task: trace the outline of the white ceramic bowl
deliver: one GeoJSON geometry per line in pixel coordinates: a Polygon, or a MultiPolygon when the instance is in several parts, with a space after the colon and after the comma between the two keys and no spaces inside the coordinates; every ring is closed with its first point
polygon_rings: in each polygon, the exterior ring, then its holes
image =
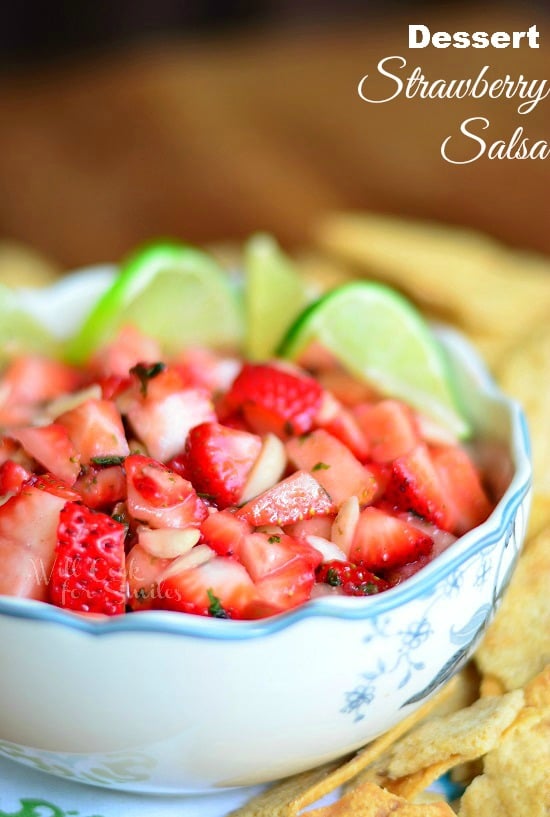
{"type": "MultiPolygon", "coordinates": [[[[83,782],[135,792],[176,793],[206,791],[269,781],[316,765],[359,747],[413,711],[467,661],[493,616],[513,570],[525,532],[530,496],[529,444],[525,420],[518,406],[499,393],[470,347],[455,332],[441,330],[441,338],[448,350],[464,402],[481,441],[504,443],[509,469],[500,461],[493,464],[495,483],[502,483],[503,496],[488,520],[403,584],[376,597],[321,597],[285,614],[258,621],[226,621],[163,611],[138,613],[102,621],[90,620],[39,602],[0,597],[0,642],[3,648],[0,681],[0,754],[50,773],[83,782]]],[[[111,275],[108,269],[72,276],[49,290],[24,296],[26,307],[35,314],[53,317],[52,325],[61,333],[80,319],[111,275]]]]}

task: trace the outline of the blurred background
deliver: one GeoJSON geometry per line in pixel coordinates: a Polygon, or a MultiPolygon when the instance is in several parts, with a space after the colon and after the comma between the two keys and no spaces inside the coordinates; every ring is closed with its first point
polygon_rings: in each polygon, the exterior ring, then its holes
{"type": "Polygon", "coordinates": [[[416,3],[393,0],[188,0],[87,0],[72,2],[3,3],[0,12],[0,239],[30,246],[64,268],[119,258],[138,242],[164,234],[200,243],[241,238],[258,229],[273,231],[287,247],[306,245],[323,214],[336,210],[372,210],[475,227],[512,245],[550,253],[550,160],[479,160],[467,165],[451,165],[441,158],[440,145],[468,116],[486,116],[491,121],[487,141],[508,140],[520,125],[531,140],[550,139],[550,99],[526,116],[517,114],[517,100],[423,101],[402,97],[384,105],[368,105],[358,98],[357,84],[384,56],[403,55],[410,69],[419,64],[428,79],[473,77],[488,63],[492,77],[547,78],[550,65],[550,14],[547,2],[514,4],[416,3]],[[540,49],[407,50],[408,23],[424,23],[434,30],[524,30],[535,23],[540,31],[540,49]]]}

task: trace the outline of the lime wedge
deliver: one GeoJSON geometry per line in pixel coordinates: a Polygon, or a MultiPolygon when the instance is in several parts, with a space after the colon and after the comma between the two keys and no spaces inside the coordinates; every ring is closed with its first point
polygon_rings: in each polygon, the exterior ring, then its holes
{"type": "Polygon", "coordinates": [[[68,345],[67,357],[77,363],[86,360],[95,350],[109,341],[123,324],[130,323],[159,340],[167,354],[191,345],[206,345],[217,348],[235,347],[242,341],[243,323],[240,302],[226,274],[208,254],[191,247],[174,243],[156,243],[139,250],[124,263],[116,279],[95,305],[77,334],[68,345]]]}
{"type": "Polygon", "coordinates": [[[0,286],[0,363],[17,355],[29,353],[38,353],[53,356],[58,356],[60,352],[60,342],[43,325],[20,307],[16,293],[8,287],[0,286]]]}
{"type": "Polygon", "coordinates": [[[271,235],[257,234],[250,238],[244,248],[245,298],[246,327],[245,350],[248,357],[253,360],[261,360],[273,356],[286,331],[303,309],[307,302],[306,287],[290,258],[281,249],[271,235]]]}
{"type": "Polygon", "coordinates": [[[368,282],[353,282],[342,286],[328,293],[305,310],[288,332],[279,350],[280,355],[296,361],[311,342],[317,341],[329,351],[353,374],[371,384],[382,394],[404,400],[421,412],[433,419],[458,438],[466,438],[471,432],[469,424],[458,408],[451,377],[443,349],[420,314],[405,298],[390,288],[380,284],[368,282]]]}

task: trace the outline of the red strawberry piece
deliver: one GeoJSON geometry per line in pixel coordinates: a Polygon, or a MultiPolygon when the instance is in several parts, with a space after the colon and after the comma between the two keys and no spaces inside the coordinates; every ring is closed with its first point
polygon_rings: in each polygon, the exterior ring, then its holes
{"type": "Polygon", "coordinates": [[[413,414],[409,407],[397,400],[387,399],[374,404],[365,404],[357,406],[354,411],[355,416],[360,425],[368,443],[369,457],[376,462],[383,463],[391,462],[398,457],[408,454],[420,441],[413,414]]]}
{"type": "Polygon", "coordinates": [[[372,595],[385,590],[390,586],[388,582],[376,575],[363,564],[346,561],[331,560],[322,564],[316,571],[316,580],[321,583],[325,583],[333,587],[337,587],[345,595],[357,596],[372,595]]]}
{"type": "Polygon", "coordinates": [[[69,485],[73,484],[77,478],[80,471],[80,456],[69,437],[67,430],[64,426],[58,423],[52,423],[44,426],[30,426],[17,429],[10,432],[10,436],[21,444],[25,451],[55,476],[69,485]]]}
{"type": "Polygon", "coordinates": [[[217,423],[204,423],[190,430],[187,440],[185,452],[189,478],[199,493],[204,493],[213,499],[219,507],[227,507],[237,503],[249,473],[259,454],[262,444],[260,437],[254,434],[229,428],[217,423]]]}
{"type": "Polygon", "coordinates": [[[226,396],[225,403],[229,411],[241,410],[252,428],[260,433],[271,431],[284,437],[309,431],[313,426],[314,419],[321,405],[322,389],[314,379],[304,374],[292,372],[268,364],[245,364],[226,396]],[[254,427],[257,422],[262,428],[254,427]]]}
{"type": "Polygon", "coordinates": [[[62,394],[72,392],[82,384],[82,375],[68,365],[56,360],[39,356],[23,355],[12,360],[2,375],[2,405],[10,406],[19,404],[28,405],[37,405],[57,397],[62,394]]]}
{"type": "Polygon", "coordinates": [[[210,546],[220,556],[239,556],[243,541],[247,535],[251,533],[251,527],[245,520],[238,517],[233,513],[227,510],[223,510],[208,515],[201,525],[202,541],[210,546]]]}
{"type": "Polygon", "coordinates": [[[18,493],[23,483],[31,477],[31,473],[22,465],[11,459],[7,459],[0,467],[0,497],[5,495],[18,493]]]}
{"type": "Polygon", "coordinates": [[[142,333],[134,326],[128,325],[121,328],[114,340],[96,353],[91,363],[92,369],[103,378],[114,376],[120,378],[126,378],[131,368],[141,361],[158,361],[161,356],[161,350],[158,342],[151,337],[142,333]]]}
{"type": "Polygon", "coordinates": [[[386,489],[385,499],[399,510],[411,511],[444,529],[449,530],[449,514],[446,495],[443,489],[439,475],[434,466],[427,446],[422,442],[416,446],[408,453],[395,459],[392,464],[392,473],[386,489]]]}
{"type": "Polygon", "coordinates": [[[376,481],[372,473],[353,454],[341,441],[323,429],[319,429],[300,437],[294,437],[286,443],[287,452],[290,460],[297,468],[311,472],[319,483],[329,494],[336,506],[340,506],[349,496],[357,496],[361,505],[366,505],[372,500],[377,491],[376,481]]]}
{"type": "Polygon", "coordinates": [[[318,516],[310,518],[304,519],[289,525],[285,527],[285,532],[297,540],[303,540],[308,536],[315,536],[330,540],[331,536],[332,526],[334,519],[329,516],[318,516]]]}
{"type": "Polygon", "coordinates": [[[79,503],[67,503],[60,513],[54,564],[49,584],[49,597],[51,602],[60,607],[76,611],[114,615],[123,613],[125,609],[125,563],[124,544],[126,527],[105,514],[90,509],[79,503]]]}
{"type": "Polygon", "coordinates": [[[178,571],[175,563],[165,571],[158,584],[158,598],[154,604],[157,608],[222,618],[242,618],[245,608],[259,597],[254,585],[244,566],[232,558],[216,556],[199,565],[178,571]]]}
{"type": "Polygon", "coordinates": [[[81,497],[73,488],[66,483],[50,473],[32,474],[26,482],[25,486],[34,487],[42,491],[47,492],[65,500],[75,501],[79,501],[81,497]]]}
{"type": "Polygon", "coordinates": [[[307,577],[320,564],[322,557],[320,553],[304,542],[299,542],[287,535],[256,532],[245,536],[239,550],[238,558],[247,569],[250,575],[255,582],[277,571],[282,567],[293,561],[299,561],[307,577]]]}
{"type": "Polygon", "coordinates": [[[114,400],[130,388],[134,382],[130,375],[122,376],[113,374],[99,379],[99,384],[101,391],[101,395],[104,400],[114,400]]]}
{"type": "Polygon", "coordinates": [[[371,506],[361,512],[349,554],[351,562],[363,564],[368,570],[377,571],[415,561],[431,552],[433,545],[433,539],[418,528],[408,524],[402,519],[391,515],[383,510],[371,506]]]}
{"type": "Polygon", "coordinates": [[[126,575],[128,586],[128,604],[134,610],[147,610],[154,608],[158,594],[158,580],[171,563],[171,559],[154,557],[137,543],[130,550],[126,558],[126,575]]]}
{"type": "Polygon", "coordinates": [[[127,481],[127,501],[129,513],[134,520],[148,523],[152,528],[183,528],[189,526],[198,527],[208,514],[207,506],[198,496],[191,483],[152,458],[136,454],[127,457],[124,464],[127,481]]]}
{"type": "Polygon", "coordinates": [[[202,388],[186,387],[179,372],[172,368],[166,368],[150,379],[134,386],[127,395],[122,395],[117,402],[121,410],[125,414],[137,437],[145,445],[150,456],[160,461],[165,462],[183,451],[188,433],[193,427],[205,422],[214,422],[216,418],[210,393],[202,388]]]}
{"type": "Polygon", "coordinates": [[[47,586],[53,564],[59,515],[66,502],[66,499],[24,483],[19,493],[0,506],[0,594],[43,600],[47,600],[47,586]]]}
{"type": "Polygon", "coordinates": [[[88,464],[94,459],[100,457],[123,457],[129,454],[129,449],[124,430],[121,417],[114,403],[108,400],[88,399],[74,408],[67,411],[56,418],[56,423],[60,424],[65,427],[71,440],[80,456],[82,464],[88,464]]]}
{"type": "Polygon", "coordinates": [[[262,600],[277,608],[288,609],[298,606],[310,599],[312,590],[315,583],[315,569],[308,560],[299,557],[288,561],[275,570],[256,581],[256,588],[262,600]]]}
{"type": "Polygon", "coordinates": [[[91,465],[84,467],[82,473],[73,486],[74,490],[79,494],[85,504],[94,509],[106,510],[111,509],[114,504],[126,498],[126,476],[122,465],[115,465],[104,467],[91,465]]]}
{"type": "Polygon", "coordinates": [[[298,471],[248,502],[239,509],[237,515],[249,522],[252,526],[276,525],[283,526],[318,515],[324,516],[336,513],[335,504],[327,493],[312,475],[304,471],[298,471]]]}
{"type": "Polygon", "coordinates": [[[447,512],[447,529],[459,536],[480,524],[489,516],[492,506],[482,485],[479,473],[466,451],[456,446],[442,446],[431,450],[432,460],[446,498],[447,512]]]}

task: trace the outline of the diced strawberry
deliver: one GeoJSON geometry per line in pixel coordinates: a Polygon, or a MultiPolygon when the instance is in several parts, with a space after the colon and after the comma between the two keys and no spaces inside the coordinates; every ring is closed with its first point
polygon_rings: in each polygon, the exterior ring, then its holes
{"type": "Polygon", "coordinates": [[[50,473],[32,474],[26,482],[25,485],[36,488],[39,490],[44,491],[65,500],[74,501],[79,501],[81,497],[75,490],[66,483],[50,473]]]}
{"type": "Polygon", "coordinates": [[[49,492],[24,484],[19,493],[0,506],[0,594],[43,600],[47,600],[47,585],[53,565],[60,511],[64,507],[66,500],[49,492]]]}
{"type": "Polygon", "coordinates": [[[74,390],[82,384],[83,377],[77,370],[57,360],[35,355],[22,355],[11,361],[2,375],[2,405],[37,405],[74,390]]]}
{"type": "Polygon", "coordinates": [[[339,367],[333,363],[327,368],[321,368],[318,374],[318,379],[322,386],[342,404],[347,407],[351,407],[375,399],[376,394],[371,386],[365,381],[352,376],[349,372],[344,369],[339,367]]]}
{"type": "Polygon", "coordinates": [[[126,478],[124,470],[121,465],[114,465],[102,468],[98,465],[84,466],[82,473],[73,486],[74,490],[79,494],[85,504],[94,509],[105,510],[110,509],[115,503],[126,499],[126,478]]]}
{"type": "Polygon", "coordinates": [[[116,400],[117,397],[129,389],[133,383],[132,377],[129,374],[125,376],[115,375],[111,375],[99,379],[99,385],[101,389],[101,397],[105,400],[116,400]]]}
{"type": "Polygon", "coordinates": [[[170,363],[180,372],[186,385],[203,388],[213,393],[220,392],[228,390],[241,368],[241,364],[237,358],[223,357],[211,350],[201,347],[187,347],[170,363]]]}
{"type": "Polygon", "coordinates": [[[390,462],[399,457],[408,454],[420,441],[412,412],[402,401],[387,399],[374,404],[363,404],[356,407],[354,413],[368,441],[369,457],[376,462],[383,463],[390,462]]]}
{"type": "Polygon", "coordinates": [[[234,382],[225,399],[226,406],[229,411],[242,411],[251,427],[259,433],[272,432],[285,437],[294,434],[300,434],[310,430],[321,403],[322,389],[316,381],[305,374],[288,371],[273,365],[263,364],[245,364],[234,382]],[[262,428],[256,428],[255,422],[259,422],[262,428]]]}
{"type": "Polygon", "coordinates": [[[289,536],[284,534],[269,534],[256,532],[245,536],[239,550],[238,556],[239,560],[246,568],[252,579],[256,582],[291,562],[298,560],[304,565],[304,569],[307,575],[321,563],[322,557],[316,550],[304,542],[300,543],[289,536]]]}
{"type": "Polygon", "coordinates": [[[80,456],[82,464],[90,464],[95,458],[114,457],[124,457],[130,453],[124,430],[121,417],[114,403],[107,400],[89,399],[57,417],[55,422],[65,427],[71,440],[80,456]]]}
{"type": "Polygon", "coordinates": [[[312,475],[303,471],[297,471],[273,487],[251,500],[239,509],[237,515],[247,521],[254,526],[277,525],[283,526],[318,515],[324,516],[336,513],[336,508],[331,498],[312,475]]]}
{"type": "Polygon", "coordinates": [[[385,499],[399,510],[411,511],[444,529],[449,530],[449,513],[447,497],[442,487],[439,475],[434,466],[427,446],[422,442],[416,446],[408,453],[395,459],[392,464],[392,473],[386,489],[385,499]]]}
{"type": "Polygon", "coordinates": [[[76,611],[114,615],[123,613],[125,609],[125,559],[124,544],[126,527],[105,514],[90,509],[79,503],[67,503],[60,513],[54,562],[48,588],[50,601],[60,607],[76,611]]]}
{"type": "Polygon", "coordinates": [[[416,560],[420,557],[429,554],[433,545],[432,539],[422,531],[399,518],[391,515],[382,510],[371,506],[362,511],[358,521],[349,555],[350,560],[355,563],[361,563],[370,570],[375,571],[390,567],[398,566],[416,560]]]}
{"type": "Polygon", "coordinates": [[[208,514],[207,506],[198,496],[191,483],[152,458],[137,454],[127,457],[124,464],[127,480],[127,501],[129,513],[135,520],[147,523],[154,528],[183,528],[189,526],[198,527],[208,514]]]}
{"type": "Polygon", "coordinates": [[[369,455],[369,448],[367,439],[359,423],[350,410],[343,407],[340,407],[337,413],[328,421],[320,425],[333,436],[340,440],[354,455],[360,462],[364,462],[369,455]]]}
{"type": "Polygon", "coordinates": [[[168,460],[165,464],[166,466],[183,478],[189,480],[190,478],[187,465],[187,459],[185,455],[185,450],[174,457],[168,460]]]}
{"type": "Polygon", "coordinates": [[[299,469],[313,473],[315,478],[331,497],[336,506],[340,505],[350,496],[357,496],[361,505],[366,505],[373,499],[377,490],[376,480],[367,467],[363,466],[343,443],[323,429],[318,429],[304,436],[291,438],[286,444],[289,459],[299,469]]]}
{"type": "Polygon", "coordinates": [[[242,618],[245,608],[259,597],[255,586],[243,565],[228,557],[216,556],[202,564],[176,573],[171,567],[165,572],[158,585],[158,598],[154,604],[158,608],[221,618],[242,618]]]}
{"type": "Polygon", "coordinates": [[[154,607],[158,594],[158,580],[173,560],[154,557],[137,543],[130,550],[126,558],[126,575],[128,586],[128,604],[134,610],[148,610],[154,607]]]}
{"type": "Polygon", "coordinates": [[[315,570],[311,563],[302,557],[298,557],[285,563],[275,570],[265,575],[256,582],[256,588],[261,599],[276,608],[283,609],[288,609],[298,606],[309,599],[315,582],[315,570]]]}
{"type": "Polygon", "coordinates": [[[251,533],[251,526],[243,519],[238,517],[230,511],[224,510],[209,514],[201,525],[202,540],[207,544],[220,556],[239,556],[243,541],[247,535],[251,533]]]}
{"type": "Polygon", "coordinates": [[[9,435],[21,444],[25,451],[55,476],[70,485],[74,483],[78,476],[80,469],[80,456],[70,438],[66,428],[58,423],[52,423],[44,426],[29,426],[12,430],[9,435]]]}
{"type": "Polygon", "coordinates": [[[345,561],[334,560],[323,563],[316,571],[316,581],[338,588],[344,595],[357,596],[373,595],[384,590],[388,589],[389,585],[387,581],[377,576],[363,565],[345,561]]]}
{"type": "Polygon", "coordinates": [[[433,558],[432,554],[421,556],[414,561],[405,564],[392,567],[383,570],[383,575],[389,586],[393,587],[400,584],[417,573],[429,563],[433,558]]]}
{"type": "Polygon", "coordinates": [[[435,447],[431,452],[432,461],[439,478],[447,502],[447,529],[459,536],[480,524],[488,517],[491,511],[491,505],[482,485],[478,471],[466,451],[456,446],[435,447]]]}
{"type": "Polygon", "coordinates": [[[188,434],[185,451],[188,477],[199,493],[203,493],[213,498],[217,505],[222,508],[236,504],[240,496],[248,476],[260,452],[262,441],[257,435],[228,428],[218,423],[208,422],[194,427],[188,434]]]}
{"type": "Polygon", "coordinates": [[[134,326],[128,325],[122,327],[113,341],[102,348],[95,354],[90,367],[104,379],[113,376],[123,378],[127,377],[130,369],[141,361],[150,362],[161,359],[161,350],[158,342],[150,336],[144,334],[134,326]]]}
{"type": "Polygon", "coordinates": [[[329,516],[316,516],[314,517],[300,520],[285,527],[285,532],[296,539],[300,540],[304,539],[308,536],[315,536],[327,539],[331,539],[331,530],[333,521],[333,517],[329,516]]]}
{"type": "Polygon", "coordinates": [[[255,620],[269,617],[284,612],[284,608],[269,602],[261,598],[257,598],[247,604],[243,610],[242,618],[248,620],[255,620]]]}
{"type": "Polygon", "coordinates": [[[12,459],[8,459],[0,465],[0,497],[10,494],[18,493],[23,483],[30,478],[31,474],[25,467],[12,459]]]}
{"type": "Polygon", "coordinates": [[[189,430],[202,423],[215,421],[216,417],[210,393],[201,388],[186,388],[180,375],[173,367],[161,371],[142,386],[135,386],[118,400],[118,405],[127,417],[136,435],[146,447],[149,455],[160,461],[165,462],[183,451],[189,430]]]}

